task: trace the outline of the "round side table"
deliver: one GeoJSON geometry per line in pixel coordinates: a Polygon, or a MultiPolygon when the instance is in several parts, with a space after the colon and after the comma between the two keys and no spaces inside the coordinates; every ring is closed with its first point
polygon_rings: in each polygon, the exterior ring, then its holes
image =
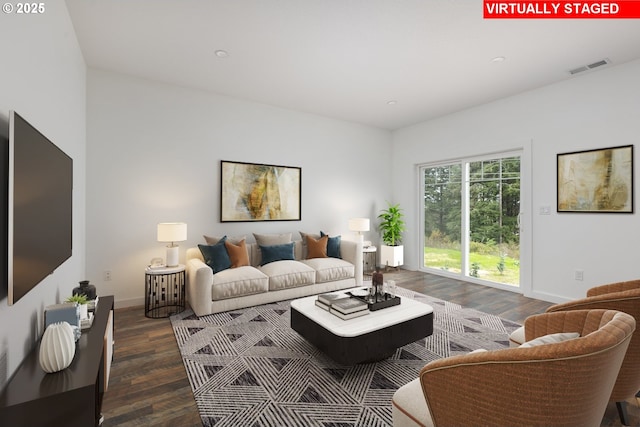
{"type": "Polygon", "coordinates": [[[151,318],[164,318],[184,311],[185,307],[185,276],[186,270],[184,265],[179,265],[174,267],[148,268],[145,271],[145,316],[151,318]]]}

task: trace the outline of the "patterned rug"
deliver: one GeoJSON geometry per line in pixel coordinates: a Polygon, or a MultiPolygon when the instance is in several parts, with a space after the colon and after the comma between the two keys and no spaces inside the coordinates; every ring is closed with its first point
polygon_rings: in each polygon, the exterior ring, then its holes
{"type": "Polygon", "coordinates": [[[508,346],[508,334],[520,325],[501,318],[400,288],[398,295],[427,303],[434,308],[434,335],[398,349],[391,358],[379,362],[345,367],[334,362],[290,328],[290,301],[270,304],[200,317],[189,310],[171,317],[171,322],[204,426],[257,427],[305,426],[336,427],[392,426],[391,399],[396,389],[416,378],[419,371],[427,362],[480,348],[497,349],[508,346]]]}

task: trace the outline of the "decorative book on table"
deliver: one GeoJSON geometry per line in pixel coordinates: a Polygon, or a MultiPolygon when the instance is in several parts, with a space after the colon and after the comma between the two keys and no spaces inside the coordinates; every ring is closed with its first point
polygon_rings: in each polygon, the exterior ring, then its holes
{"type": "Polygon", "coordinates": [[[316,298],[315,305],[323,309],[324,310],[329,311],[330,309],[330,305],[323,303],[321,300],[317,299],[316,298]]]}
{"type": "Polygon", "coordinates": [[[331,304],[331,309],[339,312],[343,314],[348,314],[368,309],[368,305],[364,302],[358,299],[349,297],[336,300],[331,304]]]}
{"type": "Polygon", "coordinates": [[[351,296],[341,293],[324,293],[326,294],[322,294],[318,295],[317,300],[329,306],[330,306],[334,303],[332,302],[342,299],[349,299],[350,297],[351,296]]]}
{"type": "Polygon", "coordinates": [[[365,309],[353,312],[346,314],[339,311],[332,307],[331,309],[330,307],[330,313],[344,320],[348,320],[354,318],[369,314],[370,310],[365,308],[365,309]]]}

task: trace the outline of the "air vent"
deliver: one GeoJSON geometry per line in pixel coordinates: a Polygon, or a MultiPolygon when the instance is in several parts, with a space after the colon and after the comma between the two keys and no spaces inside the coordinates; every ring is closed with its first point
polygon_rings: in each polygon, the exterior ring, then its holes
{"type": "Polygon", "coordinates": [[[589,69],[587,66],[581,66],[583,67],[576,68],[569,71],[569,73],[573,75],[576,74],[586,71],[589,69]]]}
{"type": "Polygon", "coordinates": [[[569,73],[572,75],[591,70],[611,63],[612,62],[608,59],[604,59],[587,65],[582,66],[569,70],[569,73]]]}

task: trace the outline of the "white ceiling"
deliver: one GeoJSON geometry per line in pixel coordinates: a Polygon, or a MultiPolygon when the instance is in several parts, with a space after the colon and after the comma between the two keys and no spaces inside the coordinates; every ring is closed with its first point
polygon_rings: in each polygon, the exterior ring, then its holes
{"type": "Polygon", "coordinates": [[[65,0],[88,66],[212,92],[387,129],[395,129],[521,92],[571,78],[568,70],[608,58],[612,66],[640,58],[640,20],[483,20],[482,0],[93,0],[65,0]],[[227,58],[216,57],[215,50],[225,50],[230,54],[227,58]],[[504,62],[491,62],[496,56],[505,56],[504,62]]]}

